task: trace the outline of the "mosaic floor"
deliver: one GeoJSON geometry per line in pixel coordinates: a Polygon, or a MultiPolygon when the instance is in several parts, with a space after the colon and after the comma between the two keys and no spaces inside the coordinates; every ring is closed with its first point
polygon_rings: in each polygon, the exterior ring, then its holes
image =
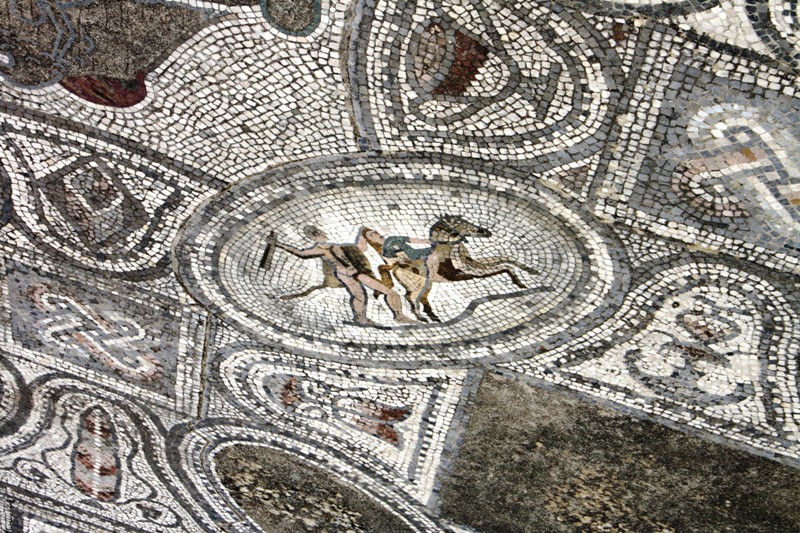
{"type": "Polygon", "coordinates": [[[800,9],[789,0],[416,0],[400,2],[377,0],[0,0],[0,434],[0,532],[225,531],[449,531],[800,531],[800,515],[790,503],[800,497],[800,113],[800,9]]]}

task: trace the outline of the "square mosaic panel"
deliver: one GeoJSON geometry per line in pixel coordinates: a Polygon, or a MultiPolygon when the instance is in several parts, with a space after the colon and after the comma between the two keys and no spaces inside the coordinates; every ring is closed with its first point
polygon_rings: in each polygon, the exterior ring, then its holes
{"type": "Polygon", "coordinates": [[[628,112],[617,118],[621,128],[618,142],[608,154],[607,172],[597,190],[596,215],[611,221],[617,221],[686,242],[691,248],[713,253],[725,252],[790,271],[797,269],[800,259],[800,164],[796,148],[800,135],[800,100],[794,96],[798,86],[788,73],[738,57],[733,57],[690,42],[676,49],[682,38],[657,26],[652,33],[652,44],[643,62],[651,65],[637,80],[628,112]]]}
{"type": "Polygon", "coordinates": [[[191,392],[183,388],[187,369],[184,362],[195,357],[194,337],[202,323],[189,307],[162,295],[148,294],[140,290],[132,292],[132,286],[119,282],[98,283],[80,272],[61,269],[62,274],[69,273],[70,277],[51,274],[44,269],[11,260],[6,263],[7,286],[13,344],[31,352],[47,355],[52,368],[89,377],[99,374],[114,378],[138,389],[144,389],[164,397],[172,404],[192,403],[191,392]]]}

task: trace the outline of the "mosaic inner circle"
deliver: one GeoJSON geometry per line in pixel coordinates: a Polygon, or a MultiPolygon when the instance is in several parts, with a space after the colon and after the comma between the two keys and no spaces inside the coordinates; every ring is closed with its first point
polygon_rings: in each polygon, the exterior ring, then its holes
{"type": "Polygon", "coordinates": [[[441,363],[487,358],[510,358],[544,348],[603,304],[616,268],[602,236],[583,219],[548,194],[495,173],[465,170],[439,162],[367,157],[286,168],[247,180],[211,201],[190,221],[176,250],[177,266],[188,289],[220,317],[261,340],[315,355],[366,361],[441,363]]]}

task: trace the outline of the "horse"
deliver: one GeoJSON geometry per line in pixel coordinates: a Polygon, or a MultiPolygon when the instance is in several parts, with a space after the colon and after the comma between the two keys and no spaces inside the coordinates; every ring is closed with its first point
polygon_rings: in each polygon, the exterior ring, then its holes
{"type": "MultiPolygon", "coordinates": [[[[366,238],[367,243],[381,256],[385,263],[378,268],[382,283],[390,288],[394,286],[392,275],[406,291],[405,297],[412,307],[413,312],[419,320],[424,320],[419,307],[432,322],[441,322],[430,303],[428,298],[434,282],[452,282],[486,278],[505,274],[514,285],[522,289],[528,288],[514,270],[520,270],[531,275],[538,275],[540,271],[508,258],[501,257],[473,258],[465,245],[467,237],[487,238],[492,236],[491,231],[470,222],[460,216],[452,215],[443,215],[430,228],[430,251],[425,258],[412,259],[400,254],[391,258],[384,257],[381,239],[366,238]]],[[[378,234],[372,230],[365,228],[363,236],[378,234]]]]}

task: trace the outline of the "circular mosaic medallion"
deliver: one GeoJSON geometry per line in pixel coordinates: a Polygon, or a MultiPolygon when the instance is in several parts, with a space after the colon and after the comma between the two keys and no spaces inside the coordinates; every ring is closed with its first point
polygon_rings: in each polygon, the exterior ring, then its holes
{"type": "Polygon", "coordinates": [[[547,349],[590,325],[611,302],[610,292],[621,263],[610,252],[607,238],[575,212],[531,184],[535,180],[508,170],[481,169],[472,162],[467,170],[437,159],[353,157],[289,166],[244,181],[206,204],[189,222],[176,248],[176,266],[186,287],[220,318],[262,341],[313,355],[367,362],[389,361],[404,364],[445,364],[485,358],[508,359],[547,349]]]}

